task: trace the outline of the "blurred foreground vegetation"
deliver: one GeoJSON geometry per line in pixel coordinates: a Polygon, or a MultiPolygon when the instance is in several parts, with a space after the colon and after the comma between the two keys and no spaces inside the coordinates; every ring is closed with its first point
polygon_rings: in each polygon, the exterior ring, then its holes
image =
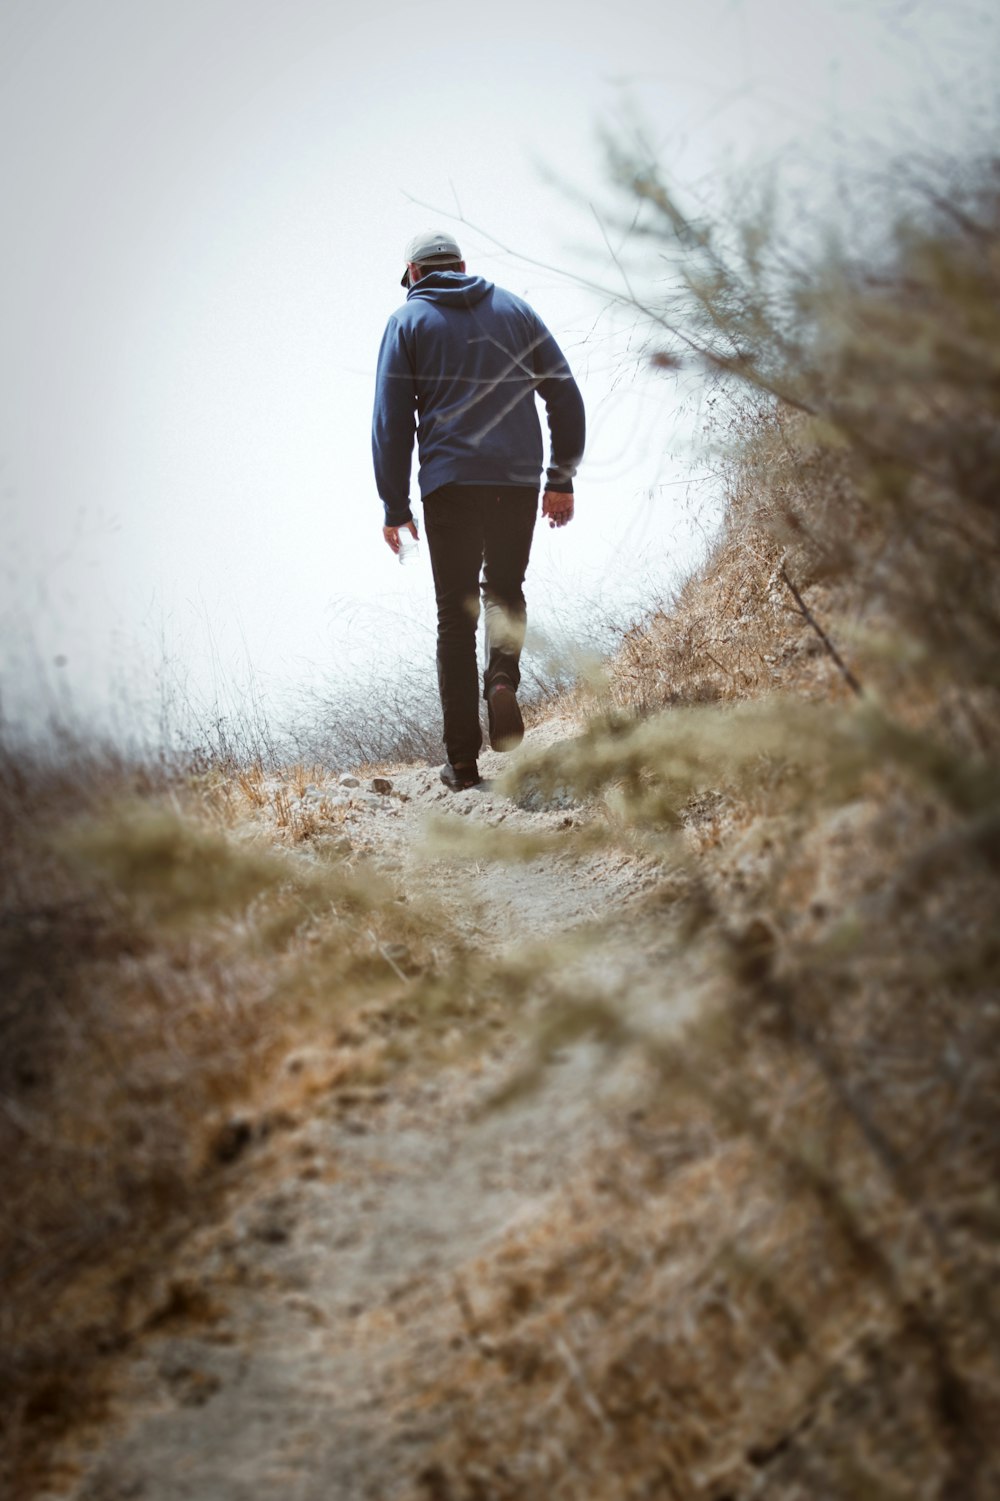
{"type": "MultiPolygon", "coordinates": [[[[619,841],[662,862],[662,882],[649,901],[675,940],[662,995],[698,995],[701,1020],[670,1040],[649,1019],[595,995],[548,1015],[538,1055],[596,1029],[611,1050],[638,1049],[655,1074],[633,1172],[613,1167],[608,1199],[564,1231],[562,1284],[550,1262],[537,1268],[532,1312],[519,1321],[519,1351],[535,1334],[535,1401],[545,1414],[533,1424],[516,1364],[465,1401],[466,1423],[447,1450],[456,1473],[472,1458],[490,1471],[489,1496],[988,1497],[1000,1486],[997,1255],[1000,1226],[1000,885],[1000,163],[980,163],[918,192],[876,265],[854,263],[842,247],[797,268],[761,220],[725,236],[687,218],[655,170],[619,159],[620,181],[647,211],[640,223],[674,288],[650,337],[663,370],[701,369],[724,397],[730,506],[713,552],[671,608],[635,625],[608,669],[586,732],[521,764],[521,788],[601,800],[619,841]],[[575,1399],[545,1406],[560,1378],[559,1333],[579,1360],[575,1399]]],[[[496,1292],[497,1329],[510,1324],[496,1292]]]]}

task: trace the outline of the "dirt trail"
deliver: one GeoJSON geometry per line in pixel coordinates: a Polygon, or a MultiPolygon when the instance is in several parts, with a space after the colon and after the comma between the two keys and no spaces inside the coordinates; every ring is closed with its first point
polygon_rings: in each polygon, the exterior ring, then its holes
{"type": "MultiPolygon", "coordinates": [[[[351,825],[354,846],[371,852],[384,867],[399,872],[405,888],[428,892],[447,905],[451,920],[462,934],[492,948],[550,935],[607,915],[609,904],[617,906],[649,881],[629,856],[610,850],[578,864],[547,856],[526,864],[492,861],[472,862],[429,857],[425,835],[428,815],[462,817],[469,823],[532,832],[555,832],[581,822],[581,807],[565,794],[539,810],[516,804],[496,790],[495,783],[507,760],[489,751],[481,757],[482,786],[455,796],[440,783],[436,768],[408,768],[391,776],[394,794],[380,810],[374,795],[367,809],[384,814],[378,818],[354,815],[351,825]]],[[[551,719],[530,736],[533,748],[567,737],[577,728],[571,719],[551,719]]]]}
{"type": "MultiPolygon", "coordinates": [[[[279,1494],[287,1501],[334,1501],[421,1495],[422,1457],[442,1425],[414,1404],[414,1373],[426,1389],[475,1335],[475,1289],[493,1257],[534,1227],[572,1187],[596,1148],[610,1146],[627,1113],[632,1082],[626,1065],[598,1080],[586,1047],[576,1047],[550,1068],[545,1088],[499,1113],[477,1110],[515,1065],[521,1042],[502,1033],[489,1055],[392,1087],[319,1092],[298,1119],[263,1149],[235,1184],[219,1220],[189,1238],[165,1280],[162,1316],[121,1361],[110,1419],[90,1436],[90,1452],[66,1453],[66,1487],[45,1494],[83,1501],[254,1501],[279,1494]]],[[[349,788],[344,824],[353,844],[393,873],[413,903],[428,895],[446,904],[463,936],[496,953],[598,919],[618,922],[601,949],[600,982],[611,995],[635,994],[657,961],[648,943],[636,943],[628,908],[652,876],[622,855],[604,853],[578,864],[549,856],[525,866],[430,857],[422,837],[428,811],[521,828],[558,828],[581,813],[570,805],[537,812],[520,808],[487,785],[456,797],[441,787],[435,768],[406,768],[393,774],[387,796],[349,788]]],[[[499,758],[486,755],[481,766],[488,779],[499,767],[499,758]]],[[[555,723],[539,732],[553,739],[569,727],[555,723]]],[[[315,800],[332,790],[323,785],[303,796],[315,800]]]]}

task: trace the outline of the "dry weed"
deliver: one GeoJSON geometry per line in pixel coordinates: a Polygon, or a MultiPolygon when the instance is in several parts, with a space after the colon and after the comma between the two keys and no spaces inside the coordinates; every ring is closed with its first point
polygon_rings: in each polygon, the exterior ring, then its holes
{"type": "Polygon", "coordinates": [[[529,1242],[516,1241],[466,1286],[468,1345],[432,1392],[451,1428],[421,1479],[422,1497],[674,1496],[689,1501],[755,1496],[986,1499],[1000,1486],[994,1431],[1000,1408],[999,1216],[996,1189],[1000,950],[994,935],[1000,865],[998,516],[997,381],[1000,201],[995,163],[897,228],[895,261],[878,275],[846,262],[802,269],[779,304],[763,237],[747,235],[742,265],[682,214],[656,172],[619,163],[691,294],[683,338],[720,377],[742,387],[729,437],[729,509],[717,547],[671,608],[656,613],[625,636],[585,735],[524,760],[509,785],[514,796],[556,800],[567,791],[608,809],[604,838],[642,836],[670,860],[658,906],[675,954],[664,966],[663,1003],[697,992],[701,1019],[668,1045],[622,1002],[564,997],[537,1036],[537,1060],[504,1094],[542,1086],[547,1057],[583,1034],[638,1052],[656,1076],[630,1143],[529,1242]]]}

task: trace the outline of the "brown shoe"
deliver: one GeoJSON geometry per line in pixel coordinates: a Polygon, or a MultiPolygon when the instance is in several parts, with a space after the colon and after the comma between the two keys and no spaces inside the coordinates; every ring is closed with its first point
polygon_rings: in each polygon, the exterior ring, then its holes
{"type": "Polygon", "coordinates": [[[439,774],[442,782],[451,790],[456,792],[469,789],[480,784],[482,780],[479,774],[477,764],[455,766],[449,762],[442,767],[439,774]]]}
{"type": "Polygon", "coordinates": [[[489,688],[486,693],[488,713],[490,744],[494,750],[501,753],[511,751],[520,744],[524,736],[524,725],[514,689],[506,681],[498,681],[489,688]]]}

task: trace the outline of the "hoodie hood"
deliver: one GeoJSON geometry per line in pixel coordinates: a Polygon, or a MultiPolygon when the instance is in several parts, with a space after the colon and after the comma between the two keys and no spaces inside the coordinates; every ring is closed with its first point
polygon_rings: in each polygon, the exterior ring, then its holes
{"type": "Polygon", "coordinates": [[[444,306],[461,307],[473,307],[484,299],[493,289],[494,284],[481,277],[453,271],[437,272],[429,271],[408,291],[407,302],[420,299],[444,306]]]}

